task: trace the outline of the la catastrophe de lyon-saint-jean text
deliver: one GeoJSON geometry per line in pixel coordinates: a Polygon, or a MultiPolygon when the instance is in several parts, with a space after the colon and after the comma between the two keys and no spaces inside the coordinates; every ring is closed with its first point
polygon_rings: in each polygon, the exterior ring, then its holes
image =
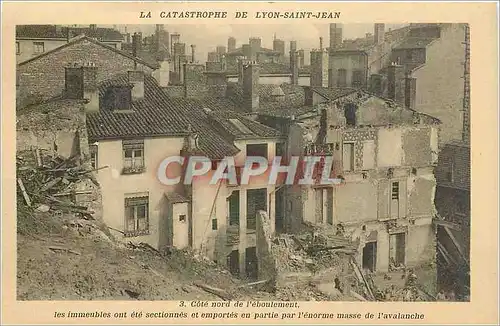
{"type": "MultiPolygon", "coordinates": [[[[251,18],[258,19],[309,19],[313,18],[318,19],[333,19],[340,18],[340,12],[318,11],[319,12],[307,11],[261,11],[255,12],[254,16],[250,17],[248,12],[244,11],[239,11],[234,13],[234,18],[239,19],[251,18]]],[[[228,18],[228,12],[224,11],[162,11],[158,14],[160,18],[171,19],[223,19],[228,18]]],[[[141,11],[139,17],[140,18],[152,18],[152,15],[150,11],[141,11]]]]}

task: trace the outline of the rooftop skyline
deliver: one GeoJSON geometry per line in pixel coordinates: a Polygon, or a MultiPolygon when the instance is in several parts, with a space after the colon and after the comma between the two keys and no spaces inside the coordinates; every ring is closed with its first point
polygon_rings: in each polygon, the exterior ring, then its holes
{"type": "MultiPolygon", "coordinates": [[[[301,25],[283,24],[234,24],[222,25],[214,24],[164,25],[165,30],[171,33],[177,33],[181,34],[181,41],[187,45],[196,44],[197,61],[205,62],[208,52],[215,51],[215,46],[220,45],[227,46],[227,39],[231,36],[235,38],[237,47],[247,43],[250,37],[260,37],[262,41],[262,46],[268,48],[272,49],[274,36],[285,41],[286,52],[289,50],[289,41],[295,40],[299,49],[304,49],[306,53],[305,58],[306,62],[309,62],[309,51],[315,48],[319,48],[319,38],[323,36],[323,44],[327,48],[329,40],[329,23],[321,24],[305,24],[301,25]]],[[[343,28],[343,39],[352,39],[365,37],[366,33],[373,33],[374,28],[372,24],[342,24],[343,28]]],[[[144,36],[153,34],[155,29],[155,25],[107,25],[117,27],[121,32],[125,32],[125,28],[130,33],[142,31],[144,36]]],[[[406,24],[386,24],[386,30],[400,28],[406,24]]]]}

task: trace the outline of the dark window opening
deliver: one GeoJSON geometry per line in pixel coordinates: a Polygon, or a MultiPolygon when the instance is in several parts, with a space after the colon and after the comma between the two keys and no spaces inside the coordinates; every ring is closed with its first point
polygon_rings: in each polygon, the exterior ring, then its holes
{"type": "Polygon", "coordinates": [[[239,276],[239,251],[237,250],[233,250],[227,257],[227,264],[229,268],[230,273],[235,276],[239,276]]]}
{"type": "Polygon", "coordinates": [[[397,200],[399,199],[399,182],[393,182],[392,184],[392,188],[391,197],[392,199],[397,200]]]}
{"type": "Polygon", "coordinates": [[[228,199],[229,205],[229,225],[231,226],[235,225],[235,226],[239,225],[239,213],[240,209],[239,206],[240,202],[239,197],[239,191],[233,191],[229,197],[228,199]]]}
{"type": "Polygon", "coordinates": [[[179,221],[181,222],[185,222],[186,220],[186,215],[179,215],[179,221]]]}
{"type": "Polygon", "coordinates": [[[104,96],[102,104],[104,108],[111,110],[130,110],[132,101],[131,94],[131,87],[127,86],[114,86],[108,88],[104,96]]]}
{"type": "Polygon", "coordinates": [[[257,212],[261,210],[267,212],[267,191],[266,187],[261,189],[253,189],[247,190],[247,230],[256,230],[256,216],[257,212]]]}
{"type": "Polygon", "coordinates": [[[405,233],[397,233],[395,234],[391,234],[389,239],[390,253],[389,258],[390,256],[390,266],[395,267],[405,266],[405,246],[406,248],[405,239],[405,233]]]}
{"type": "Polygon", "coordinates": [[[368,242],[363,249],[362,264],[363,269],[367,269],[373,272],[376,270],[377,245],[377,242],[368,242]]]}
{"type": "Polygon", "coordinates": [[[212,219],[212,230],[217,230],[218,227],[217,223],[217,219],[212,219]]]}
{"type": "Polygon", "coordinates": [[[354,70],[352,73],[352,86],[355,87],[362,87],[364,84],[363,71],[361,70],[354,70]]]}
{"type": "Polygon", "coordinates": [[[20,54],[20,43],[18,42],[16,42],[16,54],[20,54]]]}
{"type": "Polygon", "coordinates": [[[277,143],[276,146],[276,156],[284,157],[283,156],[285,155],[285,151],[286,147],[285,148],[285,143],[277,143]]]}
{"type": "Polygon", "coordinates": [[[247,157],[252,156],[256,156],[263,157],[267,159],[268,155],[268,148],[267,144],[248,144],[246,147],[246,153],[247,157]]]}
{"type": "Polygon", "coordinates": [[[257,258],[256,247],[250,247],[245,249],[245,262],[246,276],[250,279],[255,281],[258,277],[258,263],[257,258]]]}
{"type": "Polygon", "coordinates": [[[349,126],[355,126],[356,124],[356,112],[357,108],[356,105],[352,104],[353,103],[349,103],[344,106],[344,115],[346,120],[346,124],[349,126]]]}

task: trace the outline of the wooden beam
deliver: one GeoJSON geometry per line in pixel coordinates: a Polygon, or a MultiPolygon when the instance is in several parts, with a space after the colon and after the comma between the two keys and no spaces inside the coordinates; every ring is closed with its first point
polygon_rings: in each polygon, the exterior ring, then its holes
{"type": "Polygon", "coordinates": [[[434,219],[434,223],[437,225],[443,226],[443,227],[452,229],[458,231],[462,231],[462,227],[459,224],[444,220],[436,219],[434,219]]]}
{"type": "Polygon", "coordinates": [[[461,257],[466,263],[468,265],[469,265],[469,261],[468,260],[464,254],[463,250],[460,243],[458,241],[450,230],[450,229],[445,227],[444,229],[450,238],[457,249],[461,257]]]}

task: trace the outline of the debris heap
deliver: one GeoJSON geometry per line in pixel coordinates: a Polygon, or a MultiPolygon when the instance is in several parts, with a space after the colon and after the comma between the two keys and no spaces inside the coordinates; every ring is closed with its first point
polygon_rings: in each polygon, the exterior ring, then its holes
{"type": "Polygon", "coordinates": [[[83,199],[77,200],[77,194],[88,194],[99,187],[97,182],[91,172],[97,170],[81,163],[79,154],[66,158],[53,153],[36,150],[18,152],[16,160],[18,210],[26,212],[47,212],[51,211],[57,214],[70,213],[76,214],[86,219],[94,219],[93,215],[95,211],[88,209],[92,204],[92,196],[88,196],[83,199]]]}

